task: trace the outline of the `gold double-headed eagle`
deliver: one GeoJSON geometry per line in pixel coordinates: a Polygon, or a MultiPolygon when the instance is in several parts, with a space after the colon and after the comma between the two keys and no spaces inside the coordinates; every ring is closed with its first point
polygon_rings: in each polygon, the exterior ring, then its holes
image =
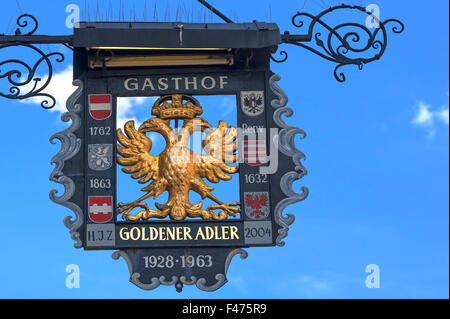
{"type": "Polygon", "coordinates": [[[212,219],[223,220],[240,212],[239,203],[235,202],[227,204],[222,202],[211,193],[215,189],[207,185],[203,178],[213,183],[217,183],[221,180],[227,181],[233,178],[229,175],[238,172],[238,167],[226,164],[236,162],[237,136],[236,128],[221,120],[215,131],[206,120],[198,116],[204,112],[196,98],[186,95],[172,95],[159,98],[154,104],[151,114],[156,116],[147,120],[136,130],[134,121],[128,121],[124,127],[124,132],[118,128],[117,135],[119,144],[116,149],[120,155],[117,160],[123,166],[127,166],[121,170],[129,174],[141,184],[152,182],[141,190],[146,194],[132,203],[118,203],[118,212],[125,219],[135,221],[142,219],[159,218],[169,217],[175,220],[182,220],[188,217],[200,217],[206,220],[212,219]],[[149,155],[152,145],[151,139],[145,135],[149,132],[156,132],[161,134],[167,143],[163,152],[158,156],[149,155]],[[198,154],[192,151],[189,146],[190,137],[197,129],[207,135],[202,141],[202,147],[207,150],[206,154],[198,154]],[[202,208],[204,203],[191,204],[189,198],[189,190],[197,192],[203,199],[209,198],[217,204],[209,206],[206,210],[202,208]],[[155,199],[168,190],[168,200],[166,204],[155,203],[157,210],[149,208],[145,200],[151,197],[155,199]],[[181,129],[171,129],[170,120],[184,120],[181,129]],[[136,208],[142,209],[136,215],[129,215],[136,208]]]}

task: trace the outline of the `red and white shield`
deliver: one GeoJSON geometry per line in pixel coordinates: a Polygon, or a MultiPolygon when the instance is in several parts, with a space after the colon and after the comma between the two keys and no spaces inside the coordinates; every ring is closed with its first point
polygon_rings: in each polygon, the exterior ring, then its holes
{"type": "Polygon", "coordinates": [[[111,220],[113,216],[113,201],[112,196],[89,196],[89,217],[93,222],[98,223],[105,223],[111,220]]]}
{"type": "Polygon", "coordinates": [[[89,95],[89,108],[90,114],[94,119],[98,120],[102,120],[106,119],[110,117],[112,112],[112,98],[110,94],[93,94],[89,95]]]}
{"type": "Polygon", "coordinates": [[[247,140],[249,141],[244,141],[244,154],[245,162],[250,165],[259,165],[267,162],[266,149],[266,144],[265,140],[247,140]]]}

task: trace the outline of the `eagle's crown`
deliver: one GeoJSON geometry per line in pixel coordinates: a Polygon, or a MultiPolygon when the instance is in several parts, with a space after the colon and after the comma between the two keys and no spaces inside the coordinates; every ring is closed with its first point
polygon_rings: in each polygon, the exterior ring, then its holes
{"type": "Polygon", "coordinates": [[[194,98],[187,95],[182,95],[176,94],[160,97],[154,104],[152,111],[152,115],[156,116],[162,119],[191,119],[203,113],[202,109],[199,102],[194,98]],[[170,99],[172,103],[169,103],[170,99]],[[183,101],[187,101],[184,104],[183,101]]]}

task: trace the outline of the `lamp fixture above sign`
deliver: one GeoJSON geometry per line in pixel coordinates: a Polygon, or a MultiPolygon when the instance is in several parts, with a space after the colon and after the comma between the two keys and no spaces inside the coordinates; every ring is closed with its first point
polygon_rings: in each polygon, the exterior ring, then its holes
{"type": "Polygon", "coordinates": [[[88,64],[90,68],[107,68],[130,67],[143,67],[166,66],[195,66],[202,65],[206,66],[215,65],[226,65],[231,66],[234,62],[234,58],[232,54],[196,54],[198,55],[190,54],[183,55],[153,55],[131,56],[114,56],[102,58],[100,60],[99,56],[89,56],[88,64]]]}

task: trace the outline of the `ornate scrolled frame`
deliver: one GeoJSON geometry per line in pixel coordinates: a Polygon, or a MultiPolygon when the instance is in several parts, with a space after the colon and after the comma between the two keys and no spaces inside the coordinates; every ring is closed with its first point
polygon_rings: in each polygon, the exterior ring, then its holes
{"type": "Polygon", "coordinates": [[[60,197],[56,196],[58,190],[54,189],[50,191],[49,197],[54,202],[70,209],[74,212],[75,216],[74,221],[70,215],[63,219],[64,224],[70,231],[71,238],[75,241],[74,247],[81,248],[82,244],[78,230],[83,225],[83,213],[81,208],[70,200],[75,192],[75,185],[72,179],[64,175],[63,170],[66,161],[74,157],[80,150],[82,142],[74,133],[81,127],[82,121],[79,114],[82,110],[82,104],[76,104],[83,92],[83,82],[80,80],[74,80],[72,85],[79,86],[67,101],[66,106],[68,111],[61,116],[62,121],[66,122],[71,121],[71,127],[53,135],[50,139],[50,143],[55,144],[55,139],[59,140],[61,144],[61,150],[51,159],[51,163],[56,165],[50,176],[50,180],[63,185],[64,187],[64,192],[60,197]]]}
{"type": "MultiPolygon", "coordinates": [[[[384,53],[387,47],[388,41],[386,25],[392,23],[397,24],[390,29],[397,34],[402,33],[404,29],[403,23],[396,19],[390,19],[382,21],[373,13],[360,6],[343,5],[331,7],[315,16],[305,12],[298,12],[292,18],[292,24],[297,28],[301,29],[306,23],[301,18],[306,18],[311,20],[307,33],[300,35],[291,35],[287,31],[282,37],[282,42],[295,45],[304,48],[325,59],[337,64],[334,71],[334,75],[337,81],[342,82],[346,80],[345,74],[339,71],[340,68],[347,65],[356,65],[361,70],[364,65],[380,59],[384,53]],[[343,23],[333,27],[324,22],[324,18],[332,12],[346,9],[364,13],[367,18],[373,19],[377,26],[372,32],[368,27],[358,23],[351,22],[343,23]],[[321,26],[327,34],[325,34],[326,41],[321,39],[322,35],[321,31],[314,31],[316,26],[321,26]],[[312,42],[313,38],[318,49],[301,42],[312,42]],[[349,57],[350,53],[356,54],[357,57],[349,57]],[[366,43],[363,39],[367,39],[366,43]]],[[[287,51],[281,51],[282,58],[278,59],[271,57],[274,62],[281,63],[286,61],[288,57],[287,51]]]]}
{"type": "MultiPolygon", "coordinates": [[[[43,98],[41,105],[44,109],[52,109],[56,104],[56,99],[51,95],[42,91],[47,88],[51,81],[53,74],[53,66],[50,58],[55,57],[56,62],[60,63],[64,61],[64,55],[59,52],[45,53],[34,45],[30,43],[18,40],[0,44],[0,50],[13,47],[24,47],[33,51],[40,56],[34,64],[30,64],[18,59],[10,59],[0,62],[0,79],[6,78],[11,86],[9,88],[9,93],[0,92],[0,96],[4,98],[21,100],[34,97],[43,98]],[[36,73],[38,69],[42,64],[49,70],[44,82],[36,73]],[[1,69],[6,68],[9,71],[3,72],[1,69]],[[25,74],[21,73],[25,70],[25,74]]],[[[38,28],[38,22],[33,16],[26,14],[22,14],[16,21],[18,27],[15,32],[15,36],[25,35],[21,38],[31,37],[38,28]],[[24,34],[23,28],[27,27],[31,23],[32,30],[24,34]]]]}
{"type": "Polygon", "coordinates": [[[276,206],[274,212],[275,222],[281,227],[278,231],[278,235],[276,239],[276,244],[283,247],[286,243],[282,240],[288,235],[289,226],[295,221],[295,216],[289,213],[284,216],[282,215],[286,207],[295,203],[302,201],[307,197],[309,192],[307,187],[301,186],[302,193],[298,193],[293,190],[293,183],[307,174],[307,170],[303,165],[301,161],[306,159],[305,155],[295,146],[295,136],[300,134],[302,139],[306,137],[306,133],[301,129],[287,124],[283,119],[283,115],[289,117],[293,115],[293,109],[286,107],[288,98],[284,91],[275,83],[281,79],[280,75],[274,74],[269,80],[270,88],[277,98],[271,101],[271,106],[276,109],[273,116],[274,121],[281,129],[278,135],[278,146],[280,151],[285,155],[291,157],[295,166],[294,171],[287,172],[282,177],[280,183],[280,187],[283,194],[288,197],[279,202],[276,206]]]}
{"type": "Polygon", "coordinates": [[[231,251],[228,255],[225,262],[225,270],[224,274],[220,273],[216,274],[215,278],[217,282],[210,286],[206,286],[206,278],[197,278],[194,276],[187,278],[184,276],[173,276],[168,280],[165,276],[153,277],[150,284],[145,284],[140,281],[141,274],[133,271],[133,267],[131,257],[126,251],[122,250],[117,251],[112,254],[113,259],[117,260],[121,257],[126,261],[130,275],[130,281],[138,287],[144,290],[152,290],[162,285],[168,286],[175,285],[178,292],[181,292],[183,285],[191,285],[195,284],[199,289],[208,292],[216,291],[228,282],[226,276],[230,264],[234,256],[239,254],[241,259],[247,259],[248,253],[244,250],[239,248],[231,251]]]}

